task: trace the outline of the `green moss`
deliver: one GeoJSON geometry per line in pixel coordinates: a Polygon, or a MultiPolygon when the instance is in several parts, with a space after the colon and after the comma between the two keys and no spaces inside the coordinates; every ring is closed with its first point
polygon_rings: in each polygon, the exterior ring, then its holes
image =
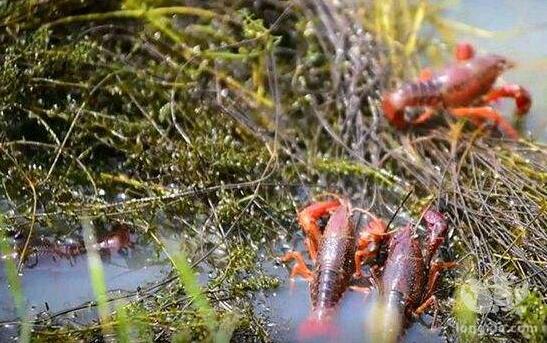
{"type": "Polygon", "coordinates": [[[478,340],[477,333],[478,329],[477,320],[477,314],[475,311],[477,304],[477,297],[476,290],[472,288],[470,283],[466,282],[461,284],[457,289],[455,295],[455,300],[453,308],[453,312],[456,323],[456,334],[461,342],[474,342],[478,340]]]}
{"type": "Polygon", "coordinates": [[[253,248],[238,245],[230,249],[228,263],[225,272],[221,274],[210,283],[213,289],[219,287],[226,288],[233,296],[240,297],[244,297],[251,292],[261,290],[275,288],[281,283],[278,279],[267,275],[262,272],[260,266],[257,261],[257,251],[253,248]]]}
{"type": "Polygon", "coordinates": [[[515,308],[514,311],[520,319],[519,330],[526,339],[531,342],[544,342],[547,338],[547,304],[540,294],[534,291],[530,291],[526,296],[515,308]]]}
{"type": "MultiPolygon", "coordinates": [[[[323,21],[306,6],[243,1],[194,1],[192,7],[181,7],[179,1],[131,0],[103,2],[88,0],[39,1],[27,0],[0,3],[0,43],[4,49],[0,69],[0,166],[2,199],[14,204],[6,222],[25,231],[33,224],[45,232],[59,236],[79,229],[82,213],[90,215],[100,231],[116,220],[135,224],[144,240],[153,240],[152,234],[171,228],[192,261],[201,258],[213,276],[202,289],[218,323],[218,333],[208,327],[199,311],[191,307],[184,286],[169,282],[150,298],[129,303],[111,322],[126,340],[215,340],[214,334],[266,341],[265,323],[257,319],[249,302],[251,292],[277,287],[280,281],[263,271],[258,253],[274,259],[264,243],[296,228],[295,209],[324,190],[373,194],[374,204],[392,209],[413,186],[415,193],[406,207],[417,213],[440,193],[463,192],[466,202],[481,191],[496,187],[487,201],[496,205],[496,214],[510,208],[498,195],[503,186],[495,176],[497,165],[484,167],[463,160],[459,175],[440,176],[434,165],[452,172],[460,147],[470,136],[438,140],[413,141],[413,134],[401,134],[372,118],[367,99],[377,97],[386,67],[380,53],[387,46],[395,75],[412,74],[417,70],[417,52],[441,50],[419,35],[422,24],[439,28],[439,6],[426,1],[376,1],[367,13],[353,12],[351,18],[377,36],[358,46],[363,67],[355,73],[350,60],[339,53],[323,21]],[[361,97],[355,117],[348,117],[346,95],[356,88],[361,97]],[[478,176],[488,175],[474,194],[465,193],[478,176]],[[377,169],[368,161],[372,156],[379,159],[377,169]]],[[[532,180],[518,202],[545,205],[544,195],[538,185],[545,182],[545,174],[517,151],[499,153],[503,166],[532,180]]],[[[92,325],[76,330],[65,328],[38,328],[35,337],[45,340],[92,340],[101,335],[101,325],[92,325]]],[[[534,232],[522,223],[505,231],[514,247],[525,249],[534,232]]],[[[468,223],[487,223],[465,212],[466,222],[454,226],[465,242],[479,236],[468,223]]],[[[455,317],[468,325],[475,319],[456,306],[455,317]]],[[[539,321],[531,307],[521,320],[539,321]]],[[[351,34],[343,43],[349,47],[360,36],[351,34]]],[[[495,248],[505,258],[509,251],[504,245],[495,248]]],[[[521,271],[511,258],[505,268],[521,271]]],[[[465,211],[459,207],[451,212],[453,218],[465,211]]],[[[519,213],[536,213],[528,208],[519,208],[519,213]]],[[[465,295],[464,289],[457,291],[457,300],[465,295]]],[[[470,213],[483,211],[482,203],[470,213]]],[[[469,253],[469,245],[456,252],[469,253]]]]}
{"type": "Polygon", "coordinates": [[[325,158],[321,159],[318,159],[313,162],[314,167],[320,172],[348,176],[368,176],[380,183],[390,186],[395,183],[395,178],[388,171],[381,169],[376,169],[354,161],[331,158],[325,158]]]}

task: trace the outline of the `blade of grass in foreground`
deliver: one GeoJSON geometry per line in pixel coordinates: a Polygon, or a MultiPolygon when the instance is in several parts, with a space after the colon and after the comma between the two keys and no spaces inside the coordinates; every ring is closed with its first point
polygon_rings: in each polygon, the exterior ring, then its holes
{"type": "Polygon", "coordinates": [[[25,304],[26,302],[23,292],[21,281],[18,274],[15,261],[8,257],[13,254],[13,252],[7,241],[5,234],[4,215],[0,213],[0,256],[7,256],[4,260],[5,273],[11,294],[13,298],[16,309],[17,316],[21,321],[20,331],[18,341],[21,342],[30,342],[30,332],[31,326],[27,319],[27,313],[25,304]]]}
{"type": "Polygon", "coordinates": [[[185,251],[181,251],[172,257],[172,260],[178,272],[180,280],[187,294],[191,299],[192,306],[197,310],[199,314],[203,319],[210,333],[214,334],[217,327],[217,321],[215,312],[210,305],[208,300],[202,291],[195,274],[187,259],[185,251]]]}
{"type": "Polygon", "coordinates": [[[116,317],[117,323],[116,328],[117,342],[122,343],[126,343],[130,342],[130,336],[129,325],[126,308],[122,306],[118,306],[117,311],[116,317]]]}
{"type": "Polygon", "coordinates": [[[477,313],[473,310],[477,305],[477,295],[474,291],[469,282],[460,284],[456,291],[455,302],[453,308],[453,313],[456,321],[457,333],[461,342],[473,342],[477,341],[476,333],[477,331],[477,313]]]}
{"type": "Polygon", "coordinates": [[[239,315],[232,313],[226,314],[224,319],[219,322],[215,312],[201,288],[198,282],[197,276],[189,263],[185,252],[181,251],[171,258],[178,272],[182,284],[186,292],[191,299],[191,304],[198,312],[203,319],[212,337],[213,342],[218,343],[226,343],[230,342],[233,332],[239,321],[239,315]]]}
{"type": "Polygon", "coordinates": [[[199,315],[203,320],[212,338],[212,342],[219,343],[230,342],[233,331],[237,325],[239,318],[237,315],[228,316],[219,324],[215,311],[212,307],[199,284],[198,279],[188,260],[186,253],[182,250],[178,251],[174,251],[174,247],[168,248],[169,244],[164,244],[160,238],[151,232],[152,238],[160,245],[171,261],[178,273],[182,285],[186,293],[191,298],[191,305],[195,308],[199,315]]]}
{"type": "Polygon", "coordinates": [[[92,227],[92,223],[89,217],[83,217],[81,220],[83,231],[84,241],[87,253],[88,263],[88,269],[90,276],[91,284],[97,304],[98,314],[104,336],[107,337],[111,335],[111,329],[109,321],[110,310],[107,301],[107,290],[104,275],[103,266],[98,252],[95,248],[96,244],[96,239],[94,231],[92,227]]]}
{"type": "MultiPolygon", "coordinates": [[[[107,289],[104,274],[102,261],[96,248],[95,247],[97,242],[91,220],[87,217],[83,217],[82,222],[83,233],[88,259],[88,268],[95,298],[97,302],[98,313],[102,331],[104,336],[107,337],[113,334],[112,324],[110,317],[110,308],[108,304],[107,289]]],[[[129,336],[130,327],[126,312],[122,305],[117,308],[116,325],[117,342],[130,342],[129,336]]]]}

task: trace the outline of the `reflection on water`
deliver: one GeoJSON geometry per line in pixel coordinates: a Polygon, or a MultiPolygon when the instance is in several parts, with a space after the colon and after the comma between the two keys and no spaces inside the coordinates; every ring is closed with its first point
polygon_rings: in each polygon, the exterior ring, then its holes
{"type": "MultiPolygon", "coordinates": [[[[293,282],[288,281],[288,271],[281,267],[272,267],[273,273],[278,275],[280,279],[287,280],[284,284],[273,291],[258,297],[255,304],[258,311],[266,317],[269,324],[269,329],[274,340],[280,342],[304,342],[298,339],[298,326],[309,316],[310,302],[308,283],[301,279],[297,279],[293,282]]],[[[313,342],[375,342],[367,330],[367,323],[374,323],[377,314],[374,310],[378,294],[374,291],[368,294],[357,291],[348,290],[343,296],[338,309],[336,320],[337,331],[335,337],[325,337],[322,341],[314,337],[313,342]]],[[[417,320],[406,330],[400,342],[412,342],[437,343],[447,341],[444,337],[440,336],[438,330],[432,330],[417,320]]]]}
{"type": "MultiPolygon", "coordinates": [[[[51,314],[78,306],[94,299],[85,251],[82,238],[77,236],[60,240],[45,236],[30,240],[29,249],[30,253],[25,262],[21,277],[23,292],[27,302],[28,315],[32,318],[40,315],[51,314]]],[[[158,253],[156,245],[144,240],[126,227],[115,226],[108,232],[104,233],[93,248],[98,250],[102,260],[106,284],[111,295],[121,295],[148,283],[163,279],[171,269],[164,257],[158,253]]],[[[17,264],[17,252],[0,260],[0,321],[12,321],[17,318],[15,308],[5,275],[5,259],[11,258],[17,264]]],[[[15,251],[21,253],[25,238],[11,237],[15,251]]],[[[2,327],[0,331],[0,338],[3,331],[10,327],[2,327]]]]}
{"type": "MultiPolygon", "coordinates": [[[[461,0],[449,9],[448,15],[455,20],[480,28],[498,33],[491,37],[480,37],[467,33],[458,33],[458,39],[472,42],[477,48],[479,53],[495,53],[509,57],[517,63],[517,67],[501,76],[505,82],[521,84],[531,92],[533,101],[530,113],[524,120],[522,129],[533,137],[543,142],[547,142],[547,79],[545,75],[547,71],[547,0],[524,0],[520,1],[502,0],[498,1],[484,0],[461,0]]],[[[504,107],[504,113],[510,114],[513,107],[504,107]]]]}

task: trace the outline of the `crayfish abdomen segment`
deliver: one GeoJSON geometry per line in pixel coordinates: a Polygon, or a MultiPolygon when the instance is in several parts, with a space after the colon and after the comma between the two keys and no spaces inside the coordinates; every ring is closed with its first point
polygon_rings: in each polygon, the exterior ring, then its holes
{"type": "Polygon", "coordinates": [[[312,290],[312,306],[315,311],[321,309],[329,309],[334,308],[340,299],[345,289],[341,282],[344,283],[342,272],[341,270],[324,269],[316,271],[316,282],[312,290]]]}
{"type": "Polygon", "coordinates": [[[407,226],[397,233],[392,242],[382,278],[382,292],[387,296],[399,293],[403,300],[407,308],[419,305],[427,281],[426,268],[421,251],[420,241],[412,234],[411,226],[407,226]]]}
{"type": "Polygon", "coordinates": [[[443,101],[442,96],[442,89],[443,83],[436,79],[406,83],[396,91],[384,96],[382,104],[386,118],[394,125],[399,128],[403,128],[412,123],[412,118],[406,118],[406,111],[413,108],[436,107],[441,105],[443,101]]]}
{"type": "Polygon", "coordinates": [[[442,84],[439,80],[435,79],[426,80],[410,83],[403,87],[403,93],[405,93],[407,97],[407,106],[415,107],[416,106],[435,106],[442,101],[441,96],[441,88],[442,84]]]}
{"type": "Polygon", "coordinates": [[[354,268],[353,257],[356,246],[356,240],[354,234],[329,235],[327,231],[321,243],[316,268],[311,285],[311,297],[313,310],[332,308],[336,305],[349,285],[354,268]]]}

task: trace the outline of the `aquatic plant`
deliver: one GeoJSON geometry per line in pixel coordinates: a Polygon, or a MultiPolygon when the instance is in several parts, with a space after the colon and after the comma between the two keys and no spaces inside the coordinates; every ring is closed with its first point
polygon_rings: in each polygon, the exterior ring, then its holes
{"type": "MultiPolygon", "coordinates": [[[[88,306],[111,307],[113,313],[101,314],[102,321],[75,329],[60,325],[61,313],[33,321],[34,338],[46,340],[59,336],[88,340],[101,335],[117,335],[120,340],[228,340],[230,336],[251,340],[268,340],[267,321],[247,303],[252,292],[277,286],[278,281],[261,269],[262,253],[268,261],[276,257],[275,239],[289,237],[296,231],[294,211],[315,194],[333,190],[351,197],[353,202],[388,217],[411,189],[408,210],[416,212],[432,200],[446,211],[452,223],[451,260],[471,254],[471,265],[479,280],[487,279],[498,267],[539,289],[543,297],[547,286],[545,238],[547,194],[545,188],[546,146],[528,139],[511,142],[493,137],[452,119],[440,120],[437,127],[399,133],[384,121],[377,105],[382,88],[417,71],[420,57],[441,61],[448,53],[445,45],[432,43],[451,40],[440,6],[427,1],[374,1],[337,5],[329,1],[301,2],[193,1],[191,6],[181,6],[179,1],[112,1],[104,4],[89,0],[23,1],[0,3],[0,43],[4,47],[0,67],[0,172],[3,181],[1,198],[9,204],[5,219],[12,229],[31,237],[39,231],[58,236],[81,230],[81,217],[90,218],[95,233],[105,232],[116,221],[127,223],[169,255],[179,274],[118,299],[104,299],[104,283],[96,278],[97,299],[88,306]],[[164,249],[161,233],[166,227],[180,236],[181,245],[164,249]],[[193,271],[213,272],[207,283],[197,285],[193,271]],[[422,36],[425,25],[435,33],[434,40],[422,36]]],[[[451,312],[444,306],[441,317],[448,326],[451,312]]],[[[526,315],[502,318],[508,321],[528,320],[526,315]]],[[[467,320],[466,314],[455,308],[456,316],[467,320]]],[[[450,277],[443,288],[450,295],[450,277]]]]}

